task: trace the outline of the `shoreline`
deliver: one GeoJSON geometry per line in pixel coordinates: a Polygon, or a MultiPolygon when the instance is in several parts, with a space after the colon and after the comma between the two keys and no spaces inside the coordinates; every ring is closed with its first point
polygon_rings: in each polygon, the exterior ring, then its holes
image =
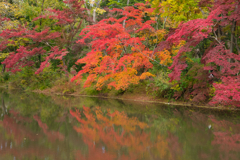
{"type": "Polygon", "coordinates": [[[46,90],[34,90],[30,92],[48,95],[66,96],[83,97],[91,97],[107,99],[114,99],[126,101],[131,101],[145,103],[152,103],[159,104],[172,105],[180,107],[198,108],[202,109],[217,110],[222,111],[226,110],[231,111],[240,111],[240,108],[234,107],[223,107],[225,106],[216,107],[210,106],[206,104],[207,105],[199,105],[189,102],[183,102],[179,101],[171,102],[167,102],[168,100],[163,98],[161,99],[154,98],[147,95],[140,95],[134,94],[134,97],[138,97],[136,98],[127,98],[128,95],[115,96],[97,95],[78,94],[76,93],[63,93],[53,92],[49,92],[46,90]],[[142,99],[144,100],[141,100],[142,99]]]}
{"type": "MultiPolygon", "coordinates": [[[[185,102],[177,100],[173,102],[169,102],[168,99],[164,98],[155,98],[155,97],[144,94],[134,94],[136,93],[129,94],[125,94],[116,96],[102,95],[92,95],[77,93],[76,92],[72,93],[63,93],[55,91],[51,91],[51,88],[43,90],[36,89],[38,90],[29,90],[26,92],[31,92],[40,94],[49,95],[65,96],[84,97],[91,97],[107,99],[113,99],[125,101],[129,101],[145,103],[150,103],[159,104],[172,105],[180,107],[182,106],[183,107],[195,108],[212,110],[227,111],[240,111],[240,108],[234,107],[228,107],[222,106],[216,107],[205,104],[200,105],[189,102],[191,101],[185,102]]],[[[16,88],[12,88],[10,89],[5,86],[0,85],[2,86],[0,86],[1,88],[5,88],[7,90],[12,90],[16,89],[24,91],[26,91],[21,89],[16,88]]]]}

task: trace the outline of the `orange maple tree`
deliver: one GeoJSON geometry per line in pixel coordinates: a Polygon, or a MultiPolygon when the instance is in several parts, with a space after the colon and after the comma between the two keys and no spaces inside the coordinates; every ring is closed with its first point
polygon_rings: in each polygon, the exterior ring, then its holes
{"type": "Polygon", "coordinates": [[[87,79],[83,87],[88,87],[95,84],[97,90],[101,90],[104,85],[107,85],[109,89],[114,88],[117,90],[121,89],[124,90],[131,84],[138,84],[141,79],[144,79],[150,76],[155,76],[147,71],[153,66],[151,62],[155,60],[154,52],[150,50],[146,42],[149,41],[149,37],[145,37],[144,32],[151,33],[151,38],[155,38],[154,42],[157,43],[159,38],[160,39],[164,38],[159,34],[165,34],[165,31],[156,31],[151,25],[156,22],[153,20],[143,20],[146,18],[146,14],[151,17],[153,9],[146,6],[146,4],[139,3],[134,6],[128,6],[123,9],[114,9],[109,11],[123,18],[117,19],[112,17],[107,19],[104,19],[93,25],[88,26],[80,32],[81,39],[77,42],[85,45],[88,41],[91,47],[91,51],[83,58],[78,60],[77,64],[83,63],[85,65],[81,71],[79,71],[77,75],[72,78],[72,81],[81,81],[83,74],[87,73],[88,75],[87,79]]]}

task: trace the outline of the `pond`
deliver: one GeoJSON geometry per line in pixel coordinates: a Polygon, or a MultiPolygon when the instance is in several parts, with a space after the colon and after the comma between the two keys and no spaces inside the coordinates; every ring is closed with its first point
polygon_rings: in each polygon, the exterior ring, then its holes
{"type": "Polygon", "coordinates": [[[203,159],[216,160],[240,160],[240,116],[239,111],[219,111],[185,107],[148,103],[86,97],[56,96],[49,96],[33,93],[25,93],[14,90],[8,92],[1,90],[0,122],[0,160],[63,160],[144,160],[199,160],[203,159]]]}

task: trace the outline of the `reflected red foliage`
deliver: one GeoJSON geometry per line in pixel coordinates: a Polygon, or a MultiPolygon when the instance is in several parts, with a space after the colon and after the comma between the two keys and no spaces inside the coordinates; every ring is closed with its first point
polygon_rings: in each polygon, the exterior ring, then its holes
{"type": "Polygon", "coordinates": [[[97,148],[93,146],[91,146],[93,147],[89,146],[89,153],[92,153],[87,155],[89,156],[85,156],[80,153],[81,152],[76,152],[75,156],[77,160],[112,160],[117,158],[117,156],[113,154],[107,153],[104,152],[101,148],[97,148]]]}
{"type": "Polygon", "coordinates": [[[210,143],[214,146],[218,147],[221,152],[220,157],[221,160],[229,159],[233,160],[237,160],[240,158],[236,156],[239,153],[240,149],[240,124],[235,124],[231,122],[224,120],[218,120],[213,116],[209,116],[210,120],[214,123],[213,124],[214,133],[213,131],[214,136],[214,140],[210,143]]]}
{"type": "Polygon", "coordinates": [[[48,126],[44,123],[42,122],[40,118],[36,115],[33,116],[33,117],[38,123],[39,127],[41,127],[44,133],[48,138],[49,140],[53,142],[54,141],[58,139],[59,140],[63,141],[64,139],[64,135],[63,135],[59,132],[54,131],[50,131],[48,130],[48,126]]]}
{"type": "Polygon", "coordinates": [[[17,123],[15,118],[14,120],[13,118],[12,118],[7,115],[5,115],[3,120],[4,121],[0,122],[8,133],[8,135],[12,135],[14,139],[14,141],[16,144],[20,144],[24,139],[25,138],[27,138],[32,141],[38,139],[39,137],[37,136],[29,130],[22,125],[17,123]]]}
{"type": "MultiPolygon", "coordinates": [[[[3,148],[0,151],[0,153],[1,157],[11,155],[14,157],[17,157],[17,159],[26,159],[26,157],[35,157],[42,158],[42,159],[46,157],[47,156],[51,155],[51,156],[55,157],[56,160],[58,156],[58,154],[51,150],[36,146],[32,146],[27,148],[20,148],[16,147],[10,148],[9,146],[5,147],[3,144],[3,148]]],[[[9,144],[12,142],[4,142],[9,144]]]]}
{"type": "Polygon", "coordinates": [[[171,157],[171,159],[176,160],[174,159],[178,159],[179,156],[183,154],[182,147],[178,140],[178,137],[174,136],[171,132],[168,132],[168,135],[167,140],[169,145],[169,149],[171,153],[173,153],[171,157]]]}
{"type": "Polygon", "coordinates": [[[15,109],[10,109],[9,112],[12,116],[13,114],[13,117],[19,121],[27,122],[29,122],[27,123],[32,122],[32,119],[27,117],[25,117],[18,115],[21,113],[14,110],[15,109]]]}
{"type": "MultiPolygon", "coordinates": [[[[10,109],[9,112],[12,116],[4,115],[3,121],[0,121],[0,127],[1,125],[4,129],[4,130],[0,132],[0,159],[2,158],[9,157],[9,155],[18,159],[26,159],[26,157],[32,157],[30,158],[37,157],[43,159],[46,157],[52,157],[55,159],[59,159],[59,153],[52,149],[51,150],[47,148],[39,146],[37,142],[42,138],[44,137],[40,134],[33,133],[32,131],[23,125],[26,121],[27,123],[32,122],[31,118],[20,116],[20,112],[13,110],[15,109],[10,109]],[[26,141],[31,141],[31,143],[26,143],[26,141]],[[8,133],[3,133],[6,132],[8,133]]],[[[56,138],[62,137],[60,136],[56,136],[56,138]]],[[[42,124],[43,126],[46,124],[42,124]]],[[[45,128],[47,128],[46,125],[45,128]]]]}

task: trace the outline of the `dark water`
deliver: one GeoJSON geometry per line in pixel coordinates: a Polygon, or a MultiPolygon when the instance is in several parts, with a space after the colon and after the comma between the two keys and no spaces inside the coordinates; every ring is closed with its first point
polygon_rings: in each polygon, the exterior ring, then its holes
{"type": "Polygon", "coordinates": [[[168,106],[156,104],[140,103],[116,100],[81,97],[47,96],[39,94],[27,93],[20,93],[16,91],[7,92],[1,91],[0,124],[0,160],[36,160],[40,159],[47,160],[70,160],[74,159],[81,160],[152,160],[199,160],[203,159],[216,160],[240,160],[240,116],[239,112],[206,110],[195,109],[191,108],[168,106]]]}

